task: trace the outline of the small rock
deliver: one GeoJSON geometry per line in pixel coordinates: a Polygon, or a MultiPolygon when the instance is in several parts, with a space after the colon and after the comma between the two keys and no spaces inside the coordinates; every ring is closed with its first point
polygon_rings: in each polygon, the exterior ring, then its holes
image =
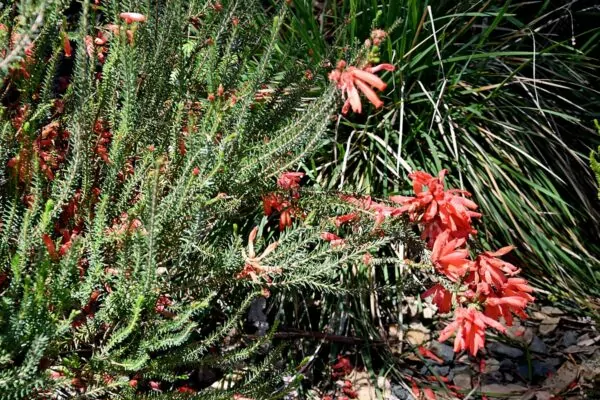
{"type": "Polygon", "coordinates": [[[411,400],[414,398],[410,392],[402,386],[400,385],[392,385],[391,388],[392,395],[393,395],[400,400],[411,400]]]}
{"type": "Polygon", "coordinates": [[[487,384],[502,383],[504,380],[504,374],[499,371],[495,371],[488,374],[483,375],[483,385],[487,384]]]}
{"type": "Polygon", "coordinates": [[[502,384],[494,383],[492,384],[486,384],[481,386],[481,391],[487,395],[499,397],[508,396],[523,393],[527,391],[527,387],[512,383],[508,384],[502,384]]]}
{"type": "Polygon", "coordinates": [[[433,368],[433,372],[438,375],[441,376],[446,376],[449,374],[450,368],[449,366],[434,366],[433,368]]]}
{"type": "Polygon", "coordinates": [[[538,391],[536,394],[536,400],[550,400],[554,397],[550,392],[544,391],[538,391]]]}
{"type": "Polygon", "coordinates": [[[590,359],[586,360],[582,363],[582,376],[589,382],[600,383],[600,352],[596,352],[590,359]]]}
{"type": "Polygon", "coordinates": [[[595,337],[583,340],[580,337],[577,343],[578,346],[591,346],[595,344],[600,341],[600,335],[595,337]]]}
{"type": "Polygon", "coordinates": [[[541,308],[541,312],[548,315],[553,316],[560,316],[564,315],[564,313],[561,309],[551,306],[544,306],[541,308]]]}
{"type": "Polygon", "coordinates": [[[586,333],[578,337],[578,345],[582,345],[580,343],[584,342],[590,339],[591,337],[589,333],[586,333]]]}
{"type": "Polygon", "coordinates": [[[433,372],[433,375],[443,376],[447,376],[448,375],[450,371],[450,367],[448,366],[442,366],[436,365],[431,367],[431,369],[426,369],[428,368],[424,367],[424,370],[421,371],[422,375],[431,375],[433,372]]]}
{"type": "Polygon", "coordinates": [[[504,373],[504,378],[506,382],[513,382],[515,379],[513,375],[508,373],[504,373]]]}
{"type": "Polygon", "coordinates": [[[459,374],[465,374],[463,373],[470,374],[471,372],[471,366],[470,364],[468,365],[457,365],[453,370],[454,373],[458,375],[459,374]]]}
{"type": "Polygon", "coordinates": [[[455,362],[458,364],[469,364],[470,362],[469,355],[465,353],[466,354],[463,354],[458,357],[457,358],[455,362]]]}
{"type": "Polygon", "coordinates": [[[542,320],[539,327],[539,333],[542,335],[546,335],[552,332],[557,328],[558,324],[560,321],[560,317],[549,317],[542,320]]]}
{"type": "Polygon", "coordinates": [[[528,364],[521,364],[517,367],[516,371],[521,378],[527,380],[528,380],[533,377],[530,377],[529,374],[529,368],[528,364]]]}
{"type": "Polygon", "coordinates": [[[549,317],[549,316],[545,314],[538,311],[533,311],[531,314],[531,318],[537,320],[543,320],[549,317]]]}
{"type": "Polygon", "coordinates": [[[455,374],[453,381],[456,386],[462,390],[471,390],[472,388],[471,377],[469,373],[461,373],[459,374],[455,374]]]}
{"type": "MultiPolygon", "coordinates": [[[[351,381],[354,389],[357,393],[357,399],[362,400],[376,399],[377,397],[376,390],[370,379],[369,373],[365,371],[359,372],[354,370],[348,377],[347,375],[347,380],[351,381]]],[[[388,395],[389,398],[389,392],[388,395]]]]}
{"type": "Polygon", "coordinates": [[[488,345],[488,349],[492,352],[498,355],[513,358],[518,358],[524,355],[523,350],[498,342],[492,342],[488,345]]]}
{"type": "Polygon", "coordinates": [[[550,390],[553,394],[559,393],[565,390],[571,383],[577,379],[579,372],[579,367],[572,362],[568,361],[563,364],[556,373],[545,380],[543,385],[545,389],[550,390]]]}
{"type": "Polygon", "coordinates": [[[411,345],[415,346],[419,346],[426,342],[430,340],[430,330],[420,323],[411,323],[408,330],[407,330],[405,335],[406,339],[411,345]]]}
{"type": "Polygon", "coordinates": [[[592,354],[600,347],[596,346],[584,346],[572,345],[574,346],[570,346],[563,350],[564,353],[571,354],[581,353],[582,354],[592,354]]]}
{"type": "Polygon", "coordinates": [[[528,364],[522,364],[518,366],[517,371],[520,376],[524,379],[530,379],[543,378],[548,376],[556,372],[556,365],[555,365],[547,360],[533,360],[531,364],[531,375],[530,377],[529,366],[528,364]]]}
{"type": "Polygon", "coordinates": [[[554,357],[552,358],[547,358],[544,360],[547,364],[553,366],[551,367],[557,368],[561,365],[563,361],[559,358],[554,357]]]}
{"type": "Polygon", "coordinates": [[[491,358],[493,359],[489,359],[485,360],[485,365],[484,370],[483,372],[487,374],[501,370],[500,369],[500,363],[498,360],[491,358]]]}
{"type": "Polygon", "coordinates": [[[507,336],[514,340],[527,345],[532,341],[534,334],[532,327],[516,326],[512,326],[507,329],[507,336]]]}
{"type": "Polygon", "coordinates": [[[443,360],[446,364],[447,363],[451,362],[454,358],[455,353],[454,352],[453,347],[445,344],[438,341],[433,341],[430,346],[430,350],[443,360]]]}
{"type": "Polygon", "coordinates": [[[515,365],[513,361],[509,359],[505,358],[500,362],[500,366],[499,367],[501,371],[514,371],[515,365]]]}
{"type": "Polygon", "coordinates": [[[543,354],[548,354],[548,347],[538,336],[534,336],[533,340],[529,346],[529,350],[536,353],[543,354]]]}
{"type": "Polygon", "coordinates": [[[546,361],[534,360],[532,363],[532,372],[535,378],[536,377],[545,377],[556,372],[556,368],[555,368],[550,364],[546,361]]]}
{"type": "Polygon", "coordinates": [[[576,344],[578,339],[578,333],[575,331],[566,331],[561,339],[560,345],[566,347],[568,347],[576,344]]]}

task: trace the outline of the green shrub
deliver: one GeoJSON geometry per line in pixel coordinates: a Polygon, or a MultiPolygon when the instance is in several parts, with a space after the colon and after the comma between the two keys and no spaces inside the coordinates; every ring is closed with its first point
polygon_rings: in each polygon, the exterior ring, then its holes
{"type": "Polygon", "coordinates": [[[280,376],[297,374],[269,342],[269,335],[256,339],[241,338],[249,307],[258,296],[271,294],[280,308],[278,319],[295,320],[283,312],[293,306],[293,294],[343,293],[337,280],[338,268],[356,264],[368,248],[374,248],[389,239],[356,233],[354,245],[335,250],[319,237],[329,215],[339,208],[340,199],[311,189],[301,199],[306,220],[295,216],[292,227],[279,234],[276,214],[262,218],[261,199],[276,190],[275,178],[315,151],[325,133],[336,98],[333,89],[316,96],[310,95],[310,81],[290,57],[283,62],[272,56],[282,48],[278,32],[286,19],[285,8],[268,15],[254,1],[160,1],[135,3],[108,0],[100,2],[21,2],[2,14],[2,46],[4,50],[0,145],[0,387],[1,399],[134,396],[159,391],[168,399],[185,390],[200,391],[205,383],[197,376],[207,367],[242,376],[234,388],[202,390],[196,398],[232,398],[234,392],[264,400],[288,391],[280,376]],[[254,260],[247,238],[258,233],[256,253],[280,245],[262,260],[254,260]],[[253,262],[274,267],[262,272],[253,262]],[[119,15],[133,10],[143,15],[119,15]]]}

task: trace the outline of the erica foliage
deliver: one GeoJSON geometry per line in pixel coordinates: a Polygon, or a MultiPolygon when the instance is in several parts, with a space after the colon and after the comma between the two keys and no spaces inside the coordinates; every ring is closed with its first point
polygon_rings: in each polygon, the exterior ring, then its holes
{"type": "Polygon", "coordinates": [[[291,58],[284,63],[273,59],[285,13],[268,16],[251,1],[161,1],[138,3],[104,1],[23,3],[2,13],[3,60],[0,158],[0,398],[33,398],[96,397],[118,395],[203,393],[205,398],[265,398],[286,388],[279,376],[287,370],[287,363],[272,363],[278,349],[260,350],[269,337],[248,342],[237,340],[250,305],[258,297],[302,290],[333,291],[335,269],[363,256],[365,244],[335,250],[320,240],[320,210],[305,204],[318,223],[299,226],[277,210],[286,232],[279,234],[271,219],[261,219],[261,200],[277,191],[276,178],[311,152],[324,134],[334,102],[333,89],[316,97],[309,94],[310,80],[291,58]],[[224,373],[243,371],[235,388],[218,391],[198,377],[203,369],[215,367],[224,373]]]}

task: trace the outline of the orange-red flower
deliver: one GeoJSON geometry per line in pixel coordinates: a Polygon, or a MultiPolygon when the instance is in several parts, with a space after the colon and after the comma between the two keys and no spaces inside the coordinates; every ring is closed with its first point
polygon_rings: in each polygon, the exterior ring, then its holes
{"type": "Polygon", "coordinates": [[[282,189],[287,190],[291,190],[298,189],[300,185],[300,181],[304,176],[305,174],[301,172],[283,172],[277,180],[277,185],[282,189]]]}
{"type": "Polygon", "coordinates": [[[409,214],[411,221],[424,223],[423,239],[427,238],[430,247],[438,235],[445,230],[449,230],[453,237],[467,237],[475,232],[471,225],[471,219],[481,217],[479,213],[475,212],[477,205],[469,199],[470,193],[460,190],[444,190],[444,177],[447,171],[443,169],[436,178],[422,171],[412,172],[409,177],[413,182],[413,189],[416,197],[398,196],[391,196],[390,200],[402,205],[400,210],[409,214]]]}
{"type": "Polygon", "coordinates": [[[431,256],[431,260],[435,267],[452,281],[459,281],[469,270],[471,262],[468,258],[468,250],[464,248],[459,248],[464,245],[466,240],[463,238],[458,238],[450,239],[450,231],[445,231],[438,236],[434,244],[431,256]]]}
{"type": "Polygon", "coordinates": [[[281,232],[287,227],[292,225],[292,215],[297,216],[302,215],[298,208],[296,207],[288,201],[283,199],[282,196],[276,193],[272,193],[263,197],[263,207],[265,215],[269,216],[276,211],[280,213],[279,220],[279,228],[281,232]]]}
{"type": "Polygon", "coordinates": [[[336,83],[337,88],[342,91],[342,95],[345,100],[342,110],[342,114],[346,114],[350,108],[357,113],[362,113],[362,105],[359,94],[360,90],[367,98],[376,108],[380,108],[384,104],[375,92],[373,88],[383,91],[387,86],[375,73],[383,70],[392,71],[396,68],[390,64],[381,64],[377,66],[361,69],[351,66],[347,67],[347,63],[342,60],[338,62],[336,69],[330,72],[328,77],[332,81],[336,83]]]}
{"type": "Polygon", "coordinates": [[[508,278],[506,282],[503,284],[502,289],[490,295],[485,302],[485,314],[491,318],[498,319],[502,317],[508,326],[512,326],[513,322],[512,313],[522,318],[527,318],[527,314],[524,311],[528,304],[536,299],[531,295],[533,288],[527,284],[526,280],[522,278],[508,278]]]}
{"type": "Polygon", "coordinates": [[[421,295],[421,298],[424,299],[428,297],[432,297],[432,301],[438,308],[441,313],[447,313],[451,311],[452,307],[452,295],[445,287],[440,284],[436,284],[421,295]]]}
{"type": "Polygon", "coordinates": [[[338,361],[332,366],[332,377],[337,378],[342,377],[351,373],[354,368],[349,358],[344,356],[338,355],[337,357],[338,361]]]}
{"type": "Polygon", "coordinates": [[[337,228],[344,224],[357,220],[359,217],[357,213],[350,213],[345,215],[337,216],[334,221],[334,222],[337,228]]]}
{"type": "Polygon", "coordinates": [[[177,392],[184,393],[196,393],[196,390],[187,385],[184,385],[177,388],[177,392]]]}
{"type": "Polygon", "coordinates": [[[270,193],[270,194],[263,196],[263,208],[265,216],[270,216],[274,211],[278,211],[282,208],[284,201],[281,196],[275,193],[270,193]]]}
{"type": "Polygon", "coordinates": [[[488,317],[474,308],[464,308],[462,307],[455,310],[455,320],[448,325],[441,333],[439,339],[440,342],[446,341],[454,333],[456,333],[454,344],[454,351],[457,352],[468,349],[471,355],[475,356],[479,350],[483,348],[485,343],[485,331],[487,327],[491,327],[503,333],[506,331],[506,328],[496,321],[488,317]]]}
{"type": "Polygon", "coordinates": [[[473,282],[477,284],[482,280],[490,285],[493,285],[497,288],[501,288],[507,280],[509,276],[513,276],[519,273],[521,271],[517,267],[496,257],[504,255],[511,251],[515,247],[511,246],[506,246],[494,252],[487,251],[479,255],[473,265],[473,282]]]}
{"type": "Polygon", "coordinates": [[[70,58],[72,55],[72,49],[68,35],[65,33],[63,33],[63,50],[66,58],[70,58]]]}
{"type": "Polygon", "coordinates": [[[328,232],[325,232],[321,233],[321,238],[326,241],[330,243],[333,247],[342,245],[344,244],[344,240],[338,236],[332,233],[328,232]]]}

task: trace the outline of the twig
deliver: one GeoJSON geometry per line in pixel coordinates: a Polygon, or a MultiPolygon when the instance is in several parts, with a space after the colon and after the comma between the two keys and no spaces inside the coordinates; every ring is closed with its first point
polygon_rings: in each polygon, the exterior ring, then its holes
{"type": "MultiPolygon", "coordinates": [[[[305,331],[285,331],[281,332],[278,332],[273,335],[273,338],[282,339],[290,339],[307,338],[318,339],[331,342],[350,344],[366,344],[381,346],[393,344],[399,341],[397,339],[386,341],[378,339],[372,339],[341,335],[329,334],[321,332],[305,331]]],[[[261,337],[256,335],[243,335],[246,337],[253,339],[257,339],[261,337]]]]}

